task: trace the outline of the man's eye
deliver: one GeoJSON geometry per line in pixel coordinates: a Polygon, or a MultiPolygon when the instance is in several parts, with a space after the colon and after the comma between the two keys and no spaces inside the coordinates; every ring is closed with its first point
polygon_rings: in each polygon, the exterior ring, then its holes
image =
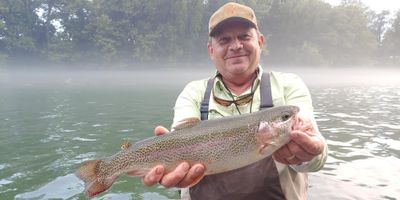
{"type": "Polygon", "coordinates": [[[247,34],[243,35],[241,35],[240,38],[242,40],[247,40],[251,38],[251,36],[247,34]]]}
{"type": "Polygon", "coordinates": [[[228,42],[229,41],[228,38],[221,38],[219,41],[219,43],[224,44],[228,42]]]}

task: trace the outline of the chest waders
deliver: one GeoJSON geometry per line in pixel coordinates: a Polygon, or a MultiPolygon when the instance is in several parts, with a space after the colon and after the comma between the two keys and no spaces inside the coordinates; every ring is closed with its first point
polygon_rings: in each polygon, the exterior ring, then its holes
{"type": "MultiPolygon", "coordinates": [[[[236,200],[243,199],[260,200],[264,199],[273,200],[284,200],[285,198],[281,188],[278,172],[272,156],[267,157],[250,165],[234,170],[218,174],[205,176],[199,183],[189,189],[191,200],[204,200],[223,199],[236,200]]],[[[269,73],[263,73],[260,86],[260,110],[268,108],[273,106],[270,81],[269,73]]],[[[209,78],[203,100],[200,107],[201,116],[201,120],[208,120],[208,113],[211,90],[213,88],[215,77],[210,79],[209,78]]]]}

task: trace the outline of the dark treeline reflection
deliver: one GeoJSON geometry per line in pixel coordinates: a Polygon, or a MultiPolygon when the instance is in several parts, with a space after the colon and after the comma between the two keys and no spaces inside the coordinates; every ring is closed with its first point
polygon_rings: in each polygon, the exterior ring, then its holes
{"type": "MultiPolygon", "coordinates": [[[[15,0],[11,1],[0,1],[0,66],[24,66],[28,65],[67,66],[87,66],[91,68],[102,66],[108,68],[126,68],[147,63],[167,64],[196,62],[206,60],[208,56],[206,51],[208,21],[211,14],[228,0],[172,0],[168,1],[152,0],[120,0],[116,1],[102,0],[15,0]]],[[[377,13],[355,0],[346,0],[339,6],[334,7],[320,0],[240,0],[239,2],[251,6],[255,11],[258,18],[261,31],[267,37],[267,44],[264,51],[263,62],[268,65],[297,65],[318,66],[391,65],[400,66],[400,11],[393,13],[386,11],[377,13]]]]}

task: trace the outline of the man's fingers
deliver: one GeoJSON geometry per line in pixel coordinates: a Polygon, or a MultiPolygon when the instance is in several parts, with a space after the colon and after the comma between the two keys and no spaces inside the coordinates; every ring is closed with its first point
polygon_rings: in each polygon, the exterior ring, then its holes
{"type": "Polygon", "coordinates": [[[291,161],[288,162],[293,162],[293,157],[296,157],[298,160],[303,161],[308,161],[312,159],[316,155],[311,154],[305,150],[300,145],[293,141],[291,141],[291,142],[287,144],[287,146],[289,150],[292,154],[292,156],[288,157],[284,157],[287,158],[291,161]]]}
{"type": "Polygon", "coordinates": [[[293,157],[294,159],[297,152],[297,151],[294,150],[298,148],[294,146],[298,145],[297,144],[291,141],[289,143],[281,147],[281,148],[274,152],[273,157],[273,159],[281,163],[286,164],[293,164],[292,161],[293,157]]]}
{"type": "Polygon", "coordinates": [[[201,164],[194,164],[190,169],[187,174],[182,181],[178,184],[177,183],[177,187],[182,188],[189,187],[194,185],[200,181],[204,176],[205,169],[203,165],[201,164]]]}
{"type": "Polygon", "coordinates": [[[204,177],[205,167],[201,164],[195,164],[192,168],[187,162],[183,162],[176,167],[173,171],[166,174],[164,174],[165,170],[162,165],[157,166],[151,169],[143,178],[143,183],[147,186],[151,186],[157,184],[155,183],[159,183],[167,188],[172,187],[178,187],[182,188],[191,186],[197,183],[204,177]]]}
{"type": "Polygon", "coordinates": [[[162,126],[157,126],[154,131],[155,135],[158,136],[162,135],[168,132],[169,130],[166,128],[162,126]]]}
{"type": "Polygon", "coordinates": [[[163,176],[164,172],[165,171],[163,166],[161,165],[159,166],[157,166],[151,169],[149,173],[143,178],[143,183],[148,186],[150,186],[154,185],[160,181],[163,176]]]}
{"type": "Polygon", "coordinates": [[[310,154],[316,156],[314,155],[318,155],[323,152],[324,144],[321,138],[317,135],[308,135],[307,133],[297,130],[295,130],[291,132],[291,139],[301,147],[305,151],[310,154]]]}
{"type": "Polygon", "coordinates": [[[274,155],[275,153],[277,157],[284,158],[289,157],[293,155],[289,149],[288,146],[288,144],[287,144],[283,146],[274,153],[274,155]]]}
{"type": "Polygon", "coordinates": [[[178,183],[182,181],[188,172],[190,167],[190,165],[186,162],[182,162],[184,163],[179,164],[173,171],[165,175],[162,179],[160,183],[162,185],[167,188],[176,186],[178,183]]]}

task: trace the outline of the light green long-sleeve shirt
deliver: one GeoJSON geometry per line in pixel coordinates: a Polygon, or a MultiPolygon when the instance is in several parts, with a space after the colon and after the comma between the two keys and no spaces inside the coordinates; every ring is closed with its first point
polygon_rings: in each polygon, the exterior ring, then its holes
{"type": "MultiPolygon", "coordinates": [[[[314,117],[311,95],[307,87],[298,75],[289,73],[273,72],[269,72],[270,76],[271,90],[273,102],[273,106],[288,105],[295,105],[299,107],[300,111],[299,115],[306,116],[311,119],[315,129],[318,130],[314,117]]],[[[307,188],[308,184],[306,172],[311,172],[320,170],[323,166],[327,157],[327,146],[325,142],[324,152],[310,161],[301,165],[288,166],[278,162],[275,162],[278,171],[282,189],[285,195],[286,199],[306,199],[307,188]]],[[[217,104],[213,99],[213,94],[220,98],[229,100],[232,99],[229,92],[224,86],[221,80],[216,78],[214,82],[214,86],[211,93],[209,105],[209,119],[258,111],[260,106],[260,83],[263,69],[259,66],[259,72],[257,77],[253,84],[255,91],[253,101],[245,105],[237,107],[233,104],[227,107],[217,104]]],[[[204,79],[190,82],[186,86],[177,99],[174,111],[173,127],[180,121],[190,118],[200,118],[200,107],[207,85],[208,79],[204,79]]],[[[251,93],[251,88],[238,96],[234,95],[235,100],[245,95],[251,93]]],[[[182,195],[183,199],[190,199],[187,190],[182,190],[182,195]]]]}

